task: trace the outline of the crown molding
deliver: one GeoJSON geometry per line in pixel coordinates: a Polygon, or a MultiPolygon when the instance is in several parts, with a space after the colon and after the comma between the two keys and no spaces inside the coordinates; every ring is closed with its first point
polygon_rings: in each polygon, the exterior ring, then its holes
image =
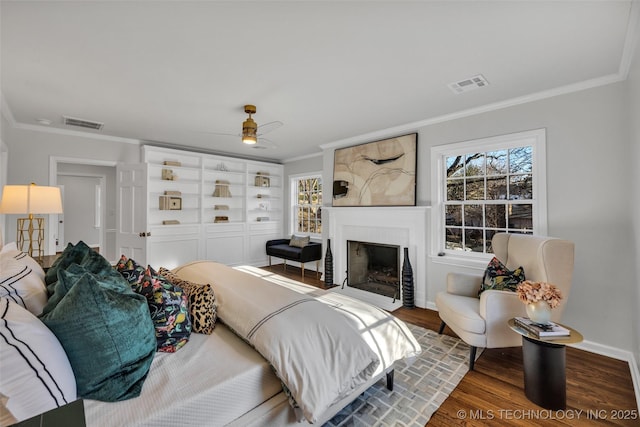
{"type": "Polygon", "coordinates": [[[5,118],[12,127],[15,127],[17,123],[7,102],[2,92],[0,92],[0,108],[2,116],[5,118]]]}
{"type": "Polygon", "coordinates": [[[284,164],[307,159],[318,157],[323,155],[323,152],[317,152],[311,154],[294,157],[282,160],[283,165],[284,164]]]}
{"type": "Polygon", "coordinates": [[[557,96],[571,93],[619,82],[626,79],[618,73],[588,80],[573,84],[531,94],[506,100],[488,104],[444,115],[434,117],[381,130],[320,145],[323,150],[339,148],[368,140],[372,140],[386,138],[405,133],[416,132],[421,128],[440,123],[468,117],[524,104],[557,96]]]}

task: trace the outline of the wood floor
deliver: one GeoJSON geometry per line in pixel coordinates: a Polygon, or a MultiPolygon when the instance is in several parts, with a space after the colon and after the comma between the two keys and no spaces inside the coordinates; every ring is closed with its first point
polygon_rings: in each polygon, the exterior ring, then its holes
{"type": "MultiPolygon", "coordinates": [[[[522,348],[516,347],[500,349],[485,349],[476,362],[474,370],[466,374],[460,383],[430,419],[428,426],[556,426],[640,426],[640,420],[628,363],[569,347],[566,353],[567,399],[567,409],[563,411],[552,411],[546,410],[529,401],[524,394],[522,363],[522,348]]],[[[410,309],[401,308],[392,313],[407,322],[437,331],[440,323],[437,312],[420,308],[410,309]]],[[[302,281],[299,268],[288,266],[285,272],[281,263],[267,269],[313,286],[324,287],[324,283],[316,277],[315,272],[307,270],[302,281]]],[[[455,336],[447,327],[443,333],[455,336]]]]}

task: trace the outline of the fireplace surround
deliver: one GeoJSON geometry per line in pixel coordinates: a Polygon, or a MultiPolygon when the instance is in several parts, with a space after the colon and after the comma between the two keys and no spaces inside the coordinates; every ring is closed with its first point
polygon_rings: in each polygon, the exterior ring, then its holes
{"type": "MultiPolygon", "coordinates": [[[[334,283],[341,285],[332,289],[333,291],[343,293],[370,303],[387,310],[393,310],[402,307],[402,298],[401,294],[395,299],[346,285],[347,279],[348,246],[346,241],[368,242],[408,249],[408,254],[414,270],[414,287],[415,305],[424,308],[427,302],[426,287],[426,269],[428,248],[427,231],[430,208],[425,206],[415,207],[323,207],[323,227],[325,240],[331,239],[334,269],[334,283]]],[[[400,269],[403,261],[402,250],[399,250],[398,269],[400,269]]]]}

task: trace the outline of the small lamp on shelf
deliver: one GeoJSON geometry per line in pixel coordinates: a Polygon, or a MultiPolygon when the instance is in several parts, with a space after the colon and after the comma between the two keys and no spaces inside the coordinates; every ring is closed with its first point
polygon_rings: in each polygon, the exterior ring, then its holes
{"type": "Polygon", "coordinates": [[[0,213],[7,214],[27,214],[28,218],[18,218],[16,236],[18,249],[26,252],[32,257],[37,257],[40,261],[44,254],[44,218],[33,216],[39,214],[58,214],[63,213],[60,189],[57,187],[39,186],[33,183],[29,185],[5,185],[0,202],[0,213]],[[24,250],[26,241],[28,241],[28,249],[24,250]]]}

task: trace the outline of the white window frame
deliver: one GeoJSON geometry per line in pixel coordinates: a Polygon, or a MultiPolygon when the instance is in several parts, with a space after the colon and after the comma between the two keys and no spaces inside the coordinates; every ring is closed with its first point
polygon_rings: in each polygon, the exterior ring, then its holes
{"type": "Polygon", "coordinates": [[[477,152],[487,152],[526,146],[532,146],[532,188],[533,192],[532,207],[533,234],[540,235],[547,235],[547,205],[546,182],[546,129],[541,129],[533,130],[437,146],[431,147],[431,189],[432,211],[431,219],[432,231],[430,254],[443,263],[464,263],[469,261],[486,262],[492,258],[492,254],[445,249],[445,217],[444,213],[446,196],[446,179],[445,174],[447,157],[462,155],[477,152]]]}
{"type": "MultiPolygon", "coordinates": [[[[290,234],[301,233],[296,230],[297,218],[296,212],[297,202],[297,182],[301,179],[313,179],[318,178],[322,181],[323,178],[321,170],[317,172],[301,173],[302,174],[289,175],[289,187],[290,191],[289,200],[289,226],[290,234]]],[[[307,233],[311,238],[322,239],[322,234],[320,233],[307,233]]],[[[320,203],[318,208],[322,208],[322,203],[320,203]]],[[[324,182],[323,184],[323,192],[324,190],[324,182]]]]}

